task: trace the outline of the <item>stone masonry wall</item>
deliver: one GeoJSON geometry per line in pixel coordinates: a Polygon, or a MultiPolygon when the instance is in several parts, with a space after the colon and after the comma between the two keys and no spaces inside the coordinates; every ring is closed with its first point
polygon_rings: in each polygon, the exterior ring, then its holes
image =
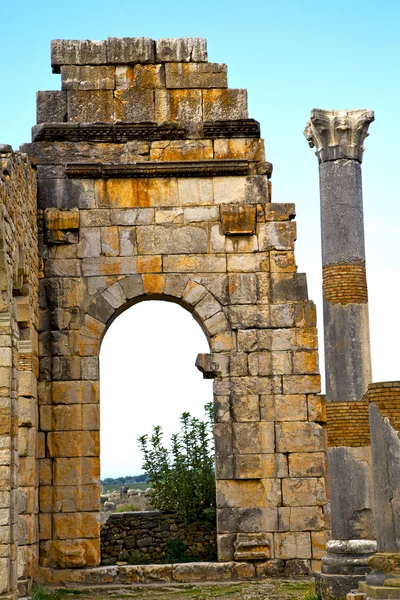
{"type": "Polygon", "coordinates": [[[38,168],[39,246],[44,275],[40,283],[40,439],[44,440],[45,454],[40,454],[40,561],[42,569],[94,566],[100,563],[99,412],[98,357],[101,340],[111,321],[132,304],[148,299],[175,301],[192,313],[207,335],[211,353],[198,356],[197,364],[207,377],[214,377],[218,560],[269,560],[282,570],[286,561],[305,560],[306,569],[317,568],[325,546],[325,418],[320,393],[315,306],[308,299],[305,275],[297,273],[294,252],[296,233],[294,204],[272,204],[270,180],[273,167],[266,160],[258,122],[247,117],[247,91],[227,88],[227,66],[207,62],[205,39],[151,40],[144,38],[109,39],[101,42],[57,40],[52,44],[52,69],[61,73],[62,91],[38,93],[38,125],[33,128],[33,142],[22,147],[38,168]]]}
{"type": "Polygon", "coordinates": [[[101,529],[101,560],[104,565],[116,564],[116,562],[158,563],[172,562],[168,544],[172,541],[179,541],[186,546],[185,556],[192,559],[203,560],[213,560],[216,556],[216,528],[198,524],[187,526],[175,515],[154,511],[146,512],[114,513],[110,515],[101,529]]]}
{"type": "Polygon", "coordinates": [[[0,367],[0,595],[16,595],[18,577],[20,581],[19,588],[24,595],[37,571],[38,549],[38,504],[37,455],[44,454],[43,439],[37,435],[37,403],[36,380],[38,369],[38,277],[39,273],[36,216],[36,174],[29,164],[25,155],[12,152],[11,147],[0,144],[0,367]]]}

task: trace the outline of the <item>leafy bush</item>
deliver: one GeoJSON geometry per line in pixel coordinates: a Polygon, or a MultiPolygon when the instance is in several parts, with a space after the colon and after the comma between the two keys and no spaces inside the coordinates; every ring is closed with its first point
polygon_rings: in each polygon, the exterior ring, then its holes
{"type": "Polygon", "coordinates": [[[153,489],[152,503],[155,508],[176,514],[187,524],[206,520],[215,521],[215,508],[216,502],[215,491],[214,457],[212,403],[205,405],[206,419],[202,421],[193,417],[187,412],[183,413],[180,419],[181,423],[181,432],[171,436],[171,451],[163,445],[163,434],[161,426],[154,426],[152,436],[144,435],[139,438],[139,443],[144,457],[143,468],[153,489]]]}

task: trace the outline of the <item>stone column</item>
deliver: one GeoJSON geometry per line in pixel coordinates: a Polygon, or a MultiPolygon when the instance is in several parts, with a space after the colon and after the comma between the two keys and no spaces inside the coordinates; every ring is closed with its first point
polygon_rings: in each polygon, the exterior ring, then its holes
{"type": "Polygon", "coordinates": [[[327,545],[327,553],[322,562],[321,592],[324,598],[343,598],[368,571],[367,558],[375,549],[375,536],[368,414],[368,402],[365,396],[371,379],[371,370],[363,214],[361,167],[364,140],[370,123],[375,119],[371,110],[333,111],[314,109],[305,131],[310,146],[314,147],[319,161],[324,309],[324,324],[329,476],[332,528],[332,539],[327,545]]]}

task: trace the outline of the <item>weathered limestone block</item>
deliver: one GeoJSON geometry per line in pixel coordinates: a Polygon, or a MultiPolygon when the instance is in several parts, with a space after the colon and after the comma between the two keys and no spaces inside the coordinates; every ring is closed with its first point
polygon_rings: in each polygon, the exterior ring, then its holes
{"type": "Polygon", "coordinates": [[[71,209],[75,208],[84,209],[94,208],[94,184],[93,180],[88,180],[54,179],[51,178],[47,179],[38,179],[38,208],[43,209],[50,207],[55,207],[59,209],[71,209]]]}
{"type": "Polygon", "coordinates": [[[204,121],[228,120],[237,119],[248,119],[247,102],[247,90],[239,89],[211,89],[203,91],[203,117],[204,121]]]}
{"type": "Polygon", "coordinates": [[[326,456],[324,452],[301,452],[297,453],[290,453],[288,458],[289,460],[289,472],[291,477],[323,477],[326,470],[326,456]]]}
{"type": "Polygon", "coordinates": [[[107,63],[107,50],[105,41],[79,40],[71,40],[57,39],[51,41],[51,61],[53,72],[58,73],[61,65],[75,64],[76,65],[95,65],[107,63]]]}
{"type": "Polygon", "coordinates": [[[183,247],[190,254],[207,252],[207,233],[202,227],[196,226],[188,226],[182,227],[178,230],[175,228],[172,236],[172,229],[165,226],[153,227],[149,226],[137,227],[137,236],[138,252],[141,254],[180,254],[183,247]]]}
{"type": "Polygon", "coordinates": [[[61,381],[57,382],[53,382],[52,386],[53,390],[52,402],[55,404],[94,404],[99,402],[99,383],[96,381],[80,381],[76,382],[68,381],[61,381]]]}
{"type": "Polygon", "coordinates": [[[165,68],[161,65],[156,65],[137,64],[133,65],[127,65],[117,66],[115,69],[115,86],[116,90],[127,89],[131,87],[135,87],[143,89],[165,89],[165,68]]]}
{"type": "Polygon", "coordinates": [[[292,507],[283,506],[279,508],[279,532],[296,531],[312,531],[323,530],[325,526],[323,511],[322,506],[292,507]]]}
{"type": "Polygon", "coordinates": [[[289,559],[294,557],[299,558],[311,558],[312,554],[310,533],[306,532],[291,532],[287,533],[278,533],[274,535],[275,557],[283,559],[289,559]]]}
{"type": "Polygon", "coordinates": [[[113,92],[110,90],[92,90],[88,91],[74,90],[67,91],[68,122],[112,122],[114,119],[114,103],[113,92]]]}
{"type": "Polygon", "coordinates": [[[62,90],[113,90],[115,86],[115,68],[112,66],[85,66],[65,65],[61,67],[61,80],[62,90]]]}
{"type": "Polygon", "coordinates": [[[36,103],[36,113],[37,123],[50,122],[57,122],[61,123],[67,121],[67,97],[66,92],[60,91],[42,91],[37,92],[36,103]]]}
{"type": "Polygon", "coordinates": [[[182,206],[199,205],[206,205],[213,204],[213,178],[182,178],[178,180],[178,186],[179,202],[182,206]]]}
{"type": "Polygon", "coordinates": [[[225,235],[247,235],[255,233],[256,221],[256,208],[252,206],[248,206],[225,204],[220,205],[222,228],[222,233],[225,235]]]}
{"type": "Polygon", "coordinates": [[[269,454],[262,454],[262,469],[263,477],[270,478],[282,478],[288,476],[288,471],[287,456],[283,454],[275,453],[269,454]]]}
{"type": "Polygon", "coordinates": [[[260,409],[261,419],[268,421],[307,421],[307,410],[306,395],[275,395],[271,396],[265,395],[260,395],[260,409]]]}
{"type": "Polygon", "coordinates": [[[43,431],[70,431],[75,430],[80,431],[82,428],[82,408],[80,404],[73,404],[71,405],[59,405],[55,406],[47,405],[40,407],[40,429],[43,431]]]}
{"type": "Polygon", "coordinates": [[[156,41],[156,58],[157,62],[207,62],[207,46],[206,39],[202,38],[180,38],[176,39],[166,38],[162,38],[156,41]]]}
{"type": "Polygon", "coordinates": [[[283,504],[287,506],[304,506],[323,505],[326,501],[325,487],[323,478],[307,477],[309,478],[285,478],[282,483],[283,504]]]}
{"type": "MultiPolygon", "coordinates": [[[[152,142],[150,152],[150,160],[163,160],[167,161],[190,160],[205,160],[213,158],[213,146],[211,140],[173,140],[169,141],[158,141],[152,142]]],[[[182,180],[183,184],[188,180],[182,180]]]]}
{"type": "Polygon", "coordinates": [[[41,565],[45,567],[74,568],[88,566],[97,566],[100,562],[100,539],[74,539],[72,540],[52,540],[41,542],[40,547],[41,565]]]}
{"type": "Polygon", "coordinates": [[[284,301],[303,301],[308,299],[308,295],[306,275],[301,273],[271,273],[271,303],[280,303],[284,301]]]}
{"type": "Polygon", "coordinates": [[[70,514],[58,513],[53,515],[53,531],[54,539],[66,539],[73,540],[84,536],[87,538],[96,538],[100,532],[99,513],[82,512],[84,513],[75,512],[70,514]]]}
{"type": "Polygon", "coordinates": [[[243,533],[238,533],[236,539],[234,546],[235,546],[235,552],[234,554],[235,560],[250,560],[269,559],[273,554],[273,535],[266,533],[251,533],[247,534],[243,533]]]}
{"type": "Polygon", "coordinates": [[[155,121],[155,114],[154,93],[152,89],[136,88],[130,88],[125,90],[116,90],[114,93],[114,111],[113,120],[117,121],[136,122],[155,121]]]}
{"type": "Polygon", "coordinates": [[[262,508],[280,505],[281,495],[280,480],[276,479],[265,479],[263,480],[244,480],[240,481],[236,480],[217,480],[217,505],[221,508],[262,508]]]}
{"type": "Polygon", "coordinates": [[[90,457],[84,457],[82,458],[55,458],[53,462],[53,479],[54,485],[74,485],[78,482],[82,485],[98,484],[100,473],[100,463],[98,458],[90,457]]]}
{"type": "Polygon", "coordinates": [[[99,433],[96,431],[56,431],[54,432],[49,432],[47,436],[47,449],[49,457],[95,457],[99,455],[99,433]]]}
{"type": "Polygon", "coordinates": [[[213,143],[214,145],[214,158],[219,159],[246,159],[250,161],[264,161],[265,159],[264,141],[262,139],[242,138],[232,139],[215,139],[213,143]]]}
{"type": "Polygon", "coordinates": [[[203,120],[202,99],[202,91],[197,89],[183,90],[167,90],[155,89],[155,119],[158,123],[167,122],[182,122],[199,123],[203,120]]]}
{"type": "Polygon", "coordinates": [[[109,37],[106,42],[107,46],[107,62],[113,64],[151,63],[155,63],[155,44],[153,40],[147,37],[133,38],[119,38],[109,37]]]}
{"type": "Polygon", "coordinates": [[[165,64],[166,88],[170,89],[211,88],[223,88],[227,87],[227,66],[223,64],[211,63],[174,63],[165,64]]]}
{"type": "Polygon", "coordinates": [[[311,452],[323,452],[325,448],[325,434],[324,429],[320,424],[301,421],[302,422],[296,422],[291,421],[289,422],[276,423],[275,427],[276,431],[276,448],[278,452],[301,452],[306,448],[311,452]]]}
{"type": "Polygon", "coordinates": [[[289,273],[296,272],[297,268],[295,261],[294,252],[288,251],[270,251],[270,264],[272,273],[289,273]]]}
{"type": "Polygon", "coordinates": [[[259,226],[259,248],[264,251],[271,250],[293,250],[294,242],[296,239],[296,222],[289,222],[283,221],[281,222],[268,222],[259,226]]]}
{"type": "Polygon", "coordinates": [[[257,531],[270,531],[268,532],[278,531],[278,509],[273,507],[263,508],[246,509],[238,508],[223,508],[217,510],[218,531],[223,534],[233,531],[240,533],[251,533],[257,531]]]}

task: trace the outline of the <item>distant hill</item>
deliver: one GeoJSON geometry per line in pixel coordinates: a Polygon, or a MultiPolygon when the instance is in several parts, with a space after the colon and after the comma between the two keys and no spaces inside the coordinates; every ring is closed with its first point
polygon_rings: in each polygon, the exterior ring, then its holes
{"type": "Polygon", "coordinates": [[[140,475],[132,476],[122,476],[117,478],[113,478],[109,477],[100,481],[104,485],[126,485],[136,483],[141,483],[147,481],[147,477],[144,473],[140,475]]]}

